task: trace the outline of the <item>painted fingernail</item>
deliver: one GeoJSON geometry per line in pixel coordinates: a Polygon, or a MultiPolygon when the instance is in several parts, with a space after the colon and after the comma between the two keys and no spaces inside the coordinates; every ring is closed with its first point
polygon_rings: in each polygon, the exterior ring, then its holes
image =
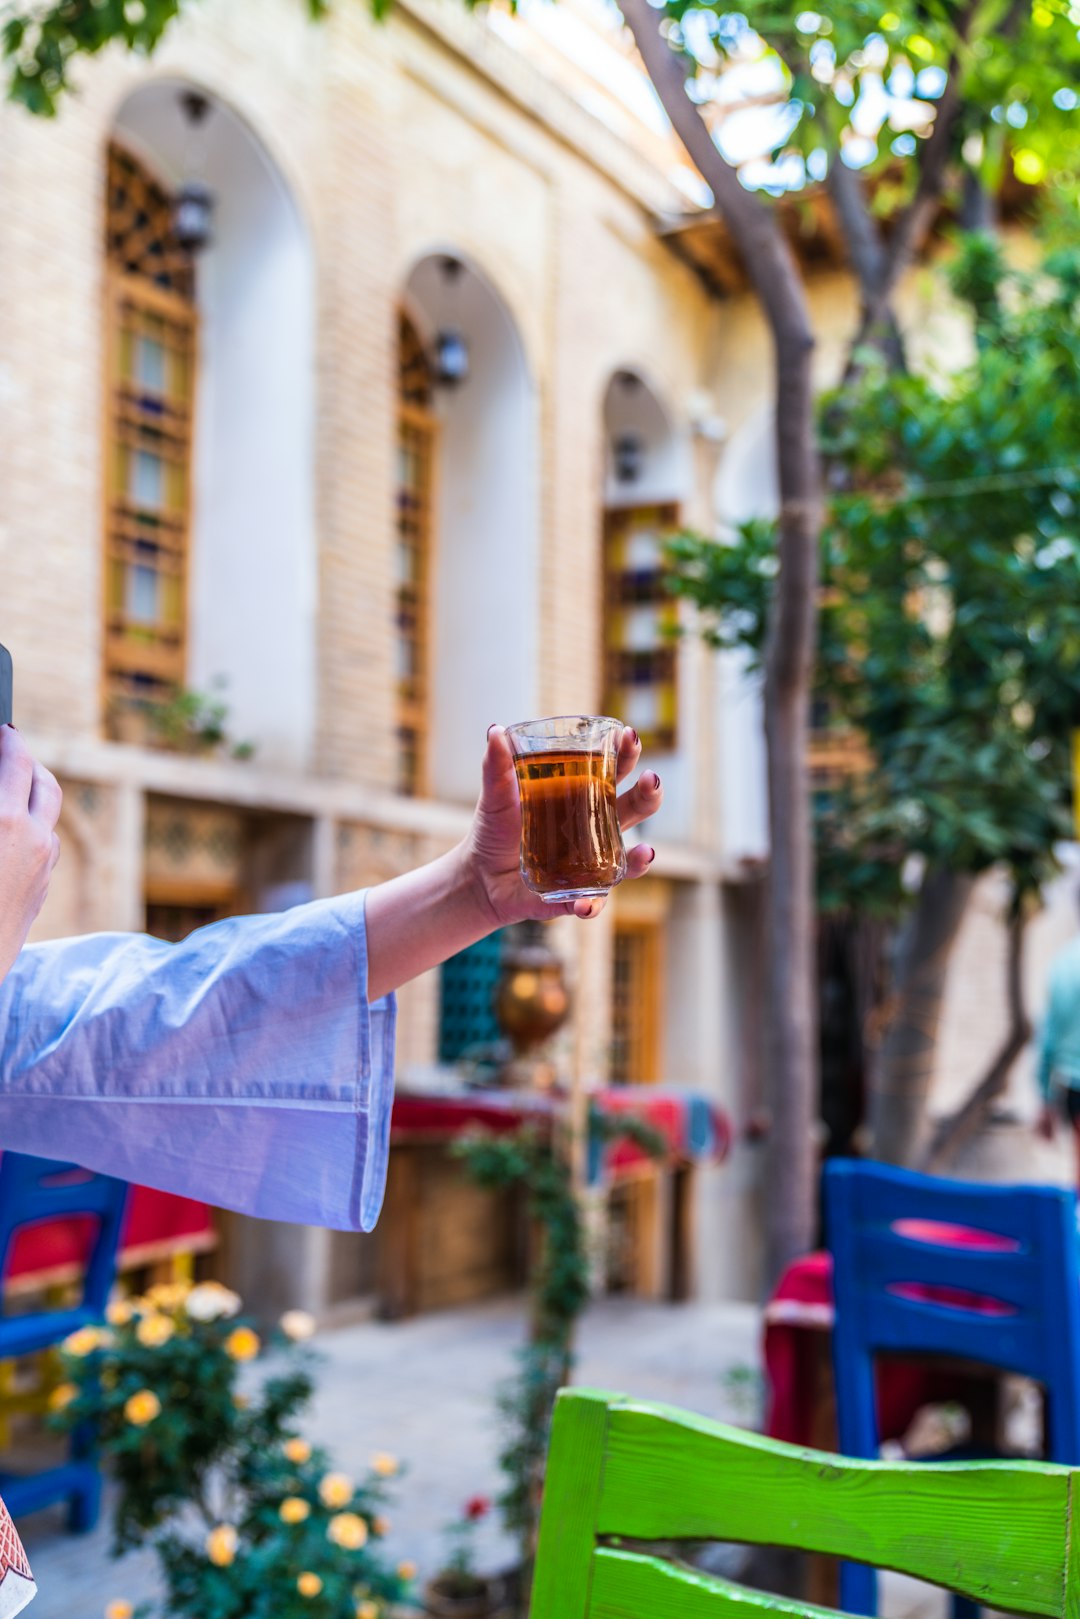
{"type": "Polygon", "coordinates": [[[628,734],[631,740],[634,745],[640,745],[640,737],[635,728],[630,727],[628,730],[628,734]]]}
{"type": "Polygon", "coordinates": [[[651,773],[651,784],[650,789],[652,792],[656,792],[660,790],[661,782],[659,775],[655,771],[651,773]]]}
{"type": "Polygon", "coordinates": [[[487,738],[490,738],[491,732],[497,728],[499,722],[492,722],[487,728],[486,734],[487,738]]]}
{"type": "Polygon", "coordinates": [[[650,864],[655,860],[656,854],[655,848],[650,846],[647,848],[648,862],[650,864]]]}

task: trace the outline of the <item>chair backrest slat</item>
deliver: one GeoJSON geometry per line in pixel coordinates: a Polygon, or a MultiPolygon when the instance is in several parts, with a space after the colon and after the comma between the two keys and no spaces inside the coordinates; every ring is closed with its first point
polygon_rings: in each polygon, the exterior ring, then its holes
{"type": "Polygon", "coordinates": [[[836,1619],[831,1610],[768,1595],[650,1557],[603,1546],[596,1551],[588,1619],[767,1619],[836,1619]]]}
{"type": "Polygon", "coordinates": [[[1050,1455],[1059,1462],[1080,1466],[1080,1291],[1075,1194],[1050,1186],[995,1186],[947,1181],[875,1163],[832,1161],[825,1169],[826,1230],[832,1255],[835,1316],[833,1338],[840,1446],[850,1456],[876,1456],[879,1443],[872,1375],[873,1356],[888,1352],[947,1355],[984,1363],[1033,1378],[1046,1386],[1050,1397],[1050,1455]],[[949,1234],[950,1226],[967,1233],[967,1240],[949,1234]]]}
{"type": "Polygon", "coordinates": [[[625,1619],[716,1618],[735,1600],[728,1586],[649,1572],[647,1579],[657,1584],[656,1599],[617,1606],[629,1576],[625,1566],[610,1563],[602,1543],[613,1538],[650,1543],[689,1540],[717,1540],[782,1546],[835,1555],[927,1579],[990,1606],[1053,1619],[1075,1619],[1066,1602],[1066,1566],[1080,1561],[1070,1542],[1073,1473],[1048,1464],[1019,1462],[943,1464],[868,1462],[803,1450],[666,1407],[572,1389],[560,1395],[553,1428],[531,1619],[582,1619],[619,1614],[625,1619]]]}

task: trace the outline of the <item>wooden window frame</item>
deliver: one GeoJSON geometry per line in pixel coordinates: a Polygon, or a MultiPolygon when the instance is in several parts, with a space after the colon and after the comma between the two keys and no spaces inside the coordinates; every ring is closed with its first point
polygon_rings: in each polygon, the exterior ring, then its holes
{"type": "MultiPolygon", "coordinates": [[[[612,1083],[647,1085],[659,1083],[663,1062],[663,1005],[665,942],[663,921],[657,918],[621,918],[616,913],[612,946],[612,1018],[618,1015],[615,992],[615,954],[620,937],[644,944],[643,959],[637,971],[651,988],[649,993],[641,996],[634,1015],[640,1015],[640,1023],[626,1043],[628,1054],[627,1073],[623,1075],[612,1074],[612,1083]]],[[[612,1043],[614,1070],[614,1037],[612,1043]]]]}
{"type": "Polygon", "coordinates": [[[198,360],[198,317],[194,297],[194,274],[190,259],[170,237],[167,193],[131,154],[114,145],[109,148],[105,265],[102,559],[102,620],[101,711],[106,732],[122,730],[122,715],[144,709],[147,701],[162,700],[184,682],[188,659],[193,456],[198,360]],[[123,373],[122,338],[126,324],[136,330],[139,317],[167,322],[179,338],[169,352],[182,356],[188,380],[183,401],[164,394],[153,413],[143,403],[149,392],[123,373]],[[118,565],[136,563],[139,540],[151,541],[157,550],[151,565],[159,580],[174,579],[175,613],[173,622],[128,623],[122,604],[113,601],[113,582],[118,565]],[[149,524],[121,482],[121,460],[124,450],[143,449],[179,471],[180,499],[149,524]],[[111,210],[119,172],[141,179],[147,216],[156,209],[155,220],[126,234],[111,210]],[[148,682],[148,695],[142,699],[135,688],[136,676],[148,682]]]}
{"type": "Polygon", "coordinates": [[[426,360],[417,327],[405,310],[398,313],[398,394],[396,420],[395,518],[396,546],[401,551],[403,522],[402,483],[398,471],[407,434],[413,441],[412,452],[422,469],[414,526],[416,561],[415,577],[409,586],[399,578],[396,591],[395,616],[398,650],[405,635],[400,623],[407,604],[413,626],[409,639],[413,675],[407,683],[396,671],[396,732],[398,740],[399,790],[408,796],[425,796],[429,790],[430,707],[430,603],[435,527],[438,424],[432,401],[433,380],[429,369],[418,387],[406,388],[406,364],[414,368],[426,360]],[[411,772],[405,771],[404,735],[415,738],[415,763],[411,772]]]}
{"type": "MultiPolygon", "coordinates": [[[[675,530],[680,522],[681,509],[677,502],[656,501],[604,506],[602,534],[603,700],[605,711],[618,717],[622,702],[620,691],[625,689],[626,681],[616,678],[617,660],[634,656],[633,652],[612,645],[614,615],[628,605],[622,596],[617,581],[620,576],[612,564],[613,544],[641,513],[655,513],[657,530],[675,530]]],[[[666,678],[645,683],[652,689],[670,691],[672,714],[670,722],[651,727],[637,726],[643,745],[652,751],[673,751],[678,743],[680,698],[677,644],[673,640],[669,646],[659,646],[645,655],[661,660],[667,669],[666,678]]],[[[675,620],[678,604],[671,600],[671,618],[675,620]]],[[[659,599],[650,599],[641,605],[659,605],[659,599]]]]}

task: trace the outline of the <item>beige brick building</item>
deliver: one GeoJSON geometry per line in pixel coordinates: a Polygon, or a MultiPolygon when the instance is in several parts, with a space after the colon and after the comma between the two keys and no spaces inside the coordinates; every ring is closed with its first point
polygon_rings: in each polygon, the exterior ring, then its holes
{"type": "MultiPolygon", "coordinates": [[[[665,781],[666,809],[645,834],[657,847],[656,875],[620,892],[600,924],[552,924],[575,999],[559,1060],[578,1080],[655,1079],[703,1090],[743,1121],[758,1085],[740,1013],[751,996],[764,816],[757,699],[739,672],[689,637],[672,648],[648,580],[657,525],[675,519],[707,529],[770,504],[768,339],[748,298],[689,264],[681,232],[694,182],[668,140],[535,29],[499,14],[480,22],[450,0],[401,0],[385,25],[350,3],[314,27],[298,0],[206,0],[179,24],[151,65],[114,53],[79,67],[79,88],[53,123],[0,107],[0,637],[14,653],[18,721],[65,785],[64,856],[36,936],[149,926],[172,936],[205,919],[375,882],[446,849],[467,827],[487,723],[621,703],[665,781]],[[149,746],[141,706],[177,684],[205,693],[221,678],[231,739],[254,745],[251,759],[149,746]],[[177,256],[170,207],[195,182],[213,196],[212,240],[190,261],[177,256]],[[453,388],[435,372],[460,338],[469,374],[453,388]]],[[[226,1263],[258,1297],[323,1307],[361,1294],[371,1281],[370,1240],[230,1221],[226,1263]]],[[[740,1147],[726,1166],[699,1176],[699,1291],[712,1296],[755,1292],[754,1149],[740,1147]]],[[[430,1067],[444,1047],[445,996],[435,973],[401,993],[399,1064],[404,1074],[430,1067]]],[[[851,318],[847,285],[826,272],[813,283],[827,377],[851,318]]],[[[593,26],[583,0],[567,26],[593,26]]]]}

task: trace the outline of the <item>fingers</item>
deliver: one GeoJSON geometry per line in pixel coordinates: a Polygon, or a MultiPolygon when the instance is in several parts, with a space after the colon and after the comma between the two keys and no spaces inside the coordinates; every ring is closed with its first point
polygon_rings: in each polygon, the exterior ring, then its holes
{"type": "Polygon", "coordinates": [[[563,908],[566,914],[574,916],[580,920],[590,920],[600,915],[606,905],[606,897],[602,896],[587,898],[582,898],[572,902],[567,902],[563,908]]]}
{"type": "Polygon", "coordinates": [[[42,821],[51,829],[55,827],[59,819],[63,797],[62,791],[54,775],[41,764],[33,762],[32,777],[29,798],[29,812],[31,816],[42,821]]]}
{"type": "Polygon", "coordinates": [[[617,799],[620,826],[624,831],[655,815],[662,803],[663,791],[659,775],[654,771],[646,771],[634,786],[617,799]]]}
{"type": "Polygon", "coordinates": [[[637,878],[646,874],[655,860],[655,848],[645,844],[638,844],[628,851],[627,858],[627,880],[637,878]]]}
{"type": "Polygon", "coordinates": [[[0,726],[0,813],[19,814],[26,812],[33,780],[34,762],[20,733],[12,726],[0,726]]]}
{"type": "Polygon", "coordinates": [[[621,734],[617,758],[617,781],[622,782],[636,767],[641,755],[642,747],[638,733],[631,727],[625,727],[621,734]]]}
{"type": "Polygon", "coordinates": [[[512,751],[504,728],[495,724],[489,727],[487,735],[487,744],[482,766],[482,783],[485,792],[492,791],[504,785],[506,777],[515,775],[512,751]]]}

